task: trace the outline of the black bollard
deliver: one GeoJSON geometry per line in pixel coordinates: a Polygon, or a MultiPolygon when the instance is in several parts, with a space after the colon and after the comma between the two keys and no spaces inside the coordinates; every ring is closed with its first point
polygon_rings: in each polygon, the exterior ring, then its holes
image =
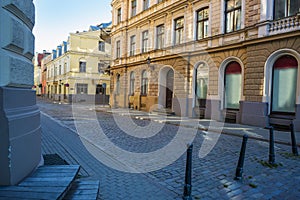
{"type": "Polygon", "coordinates": [[[290,125],[291,133],[292,150],[292,152],[294,156],[298,156],[298,154],[296,140],[294,129],[294,126],[293,121],[290,125]]]}
{"type": "Polygon", "coordinates": [[[275,164],[275,158],[274,143],[274,129],[271,125],[271,127],[269,127],[270,138],[269,145],[269,162],[271,165],[275,164]]]}
{"type": "Polygon", "coordinates": [[[185,176],[184,192],[183,197],[184,200],[192,200],[191,192],[192,190],[192,186],[191,182],[192,176],[191,178],[192,172],[192,152],[193,146],[192,144],[188,146],[187,153],[186,167],[185,176]]]}
{"type": "Polygon", "coordinates": [[[248,140],[248,136],[246,133],[243,137],[243,140],[240,152],[240,154],[237,167],[236,170],[236,174],[234,179],[236,180],[240,180],[242,179],[243,169],[245,155],[247,140],[248,140]]]}

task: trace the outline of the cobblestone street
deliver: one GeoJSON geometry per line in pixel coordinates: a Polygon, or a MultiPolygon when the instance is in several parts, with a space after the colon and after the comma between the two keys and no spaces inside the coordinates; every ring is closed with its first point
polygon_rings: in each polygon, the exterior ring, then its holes
{"type": "MultiPolygon", "coordinates": [[[[149,172],[141,173],[130,173],[125,171],[143,171],[142,169],[153,169],[158,165],[168,160],[168,152],[161,151],[160,158],[144,160],[148,163],[145,167],[143,161],[132,160],[131,157],[123,157],[118,154],[119,150],[112,149],[96,131],[99,124],[104,134],[116,147],[130,153],[145,154],[153,152],[158,152],[169,144],[176,137],[180,138],[180,134],[188,136],[175,144],[183,146],[190,142],[194,144],[193,153],[192,189],[193,199],[300,199],[300,170],[299,165],[300,157],[291,155],[291,146],[275,143],[276,166],[268,166],[269,143],[265,141],[248,138],[244,168],[243,181],[234,181],[235,171],[243,138],[227,134],[223,134],[166,123],[155,122],[146,118],[140,119],[119,113],[115,114],[110,113],[108,108],[98,109],[90,105],[78,105],[60,104],[38,99],[37,103],[41,111],[42,137],[43,154],[52,154],[56,153],[70,164],[78,164],[82,167],[80,173],[82,179],[100,180],[100,199],[181,199],[183,192],[186,155],[183,151],[180,157],[169,165],[149,172]],[[216,143],[206,156],[202,157],[199,152],[203,145],[207,145],[207,141],[216,141],[216,143]],[[152,130],[158,134],[148,136],[142,131],[146,129],[152,130]],[[125,130],[134,130],[129,136],[125,130]],[[120,171],[115,169],[125,169],[120,171]]],[[[174,154],[178,153],[177,149],[170,149],[174,154]]],[[[195,121],[197,126],[202,122],[195,121]]]]}

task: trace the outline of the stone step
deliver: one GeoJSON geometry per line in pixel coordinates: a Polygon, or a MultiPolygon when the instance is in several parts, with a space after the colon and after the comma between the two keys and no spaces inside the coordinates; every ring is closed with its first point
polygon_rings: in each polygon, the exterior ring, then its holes
{"type": "Polygon", "coordinates": [[[99,188],[99,181],[78,180],[77,180],[75,182],[74,181],[70,190],[69,190],[67,194],[64,198],[64,200],[96,200],[98,196],[99,188]]]}
{"type": "Polygon", "coordinates": [[[227,109],[224,113],[224,119],[226,123],[236,123],[236,119],[238,111],[228,110],[227,109]]]}
{"type": "Polygon", "coordinates": [[[0,186],[0,199],[20,199],[24,198],[29,199],[63,199],[66,194],[70,189],[79,171],[80,166],[76,165],[52,165],[50,166],[46,165],[40,167],[36,170],[31,175],[26,178],[19,184],[15,186],[0,186]]]}
{"type": "Polygon", "coordinates": [[[175,111],[174,113],[171,109],[154,109],[156,110],[152,110],[151,113],[151,114],[158,115],[170,116],[174,116],[175,115],[175,111]]]}
{"type": "Polygon", "coordinates": [[[270,122],[269,120],[270,125],[274,127],[275,129],[288,131],[289,129],[290,131],[290,125],[292,122],[292,120],[287,118],[282,118],[270,117],[270,122]]]}

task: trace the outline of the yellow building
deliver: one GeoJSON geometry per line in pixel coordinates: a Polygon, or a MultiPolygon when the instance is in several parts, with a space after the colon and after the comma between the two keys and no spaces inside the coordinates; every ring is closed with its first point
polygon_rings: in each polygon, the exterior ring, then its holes
{"type": "Polygon", "coordinates": [[[106,68],[109,67],[111,58],[111,46],[109,42],[105,41],[100,38],[101,29],[110,29],[108,24],[102,24],[98,26],[91,26],[89,31],[71,33],[67,41],[58,46],[57,49],[52,52],[50,61],[45,63],[44,66],[47,70],[46,77],[47,82],[46,95],[53,100],[72,102],[108,103],[110,92],[110,78],[108,73],[105,73],[106,68]]]}
{"type": "Polygon", "coordinates": [[[165,110],[173,112],[177,115],[198,117],[265,127],[271,124],[287,126],[293,121],[297,130],[300,130],[300,73],[298,69],[300,61],[300,25],[299,0],[263,0],[259,1],[247,0],[157,0],[128,0],[124,1],[112,0],[112,59],[111,75],[112,92],[111,105],[117,107],[129,107],[146,111],[157,110],[165,110]]]}

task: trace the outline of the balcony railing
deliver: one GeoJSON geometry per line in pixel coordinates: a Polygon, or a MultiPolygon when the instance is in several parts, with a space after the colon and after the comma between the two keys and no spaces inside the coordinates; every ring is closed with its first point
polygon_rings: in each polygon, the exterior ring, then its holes
{"type": "Polygon", "coordinates": [[[299,12],[296,16],[286,17],[288,18],[281,19],[274,21],[269,24],[269,32],[270,34],[275,33],[287,32],[296,30],[300,29],[300,14],[299,12]]]}

